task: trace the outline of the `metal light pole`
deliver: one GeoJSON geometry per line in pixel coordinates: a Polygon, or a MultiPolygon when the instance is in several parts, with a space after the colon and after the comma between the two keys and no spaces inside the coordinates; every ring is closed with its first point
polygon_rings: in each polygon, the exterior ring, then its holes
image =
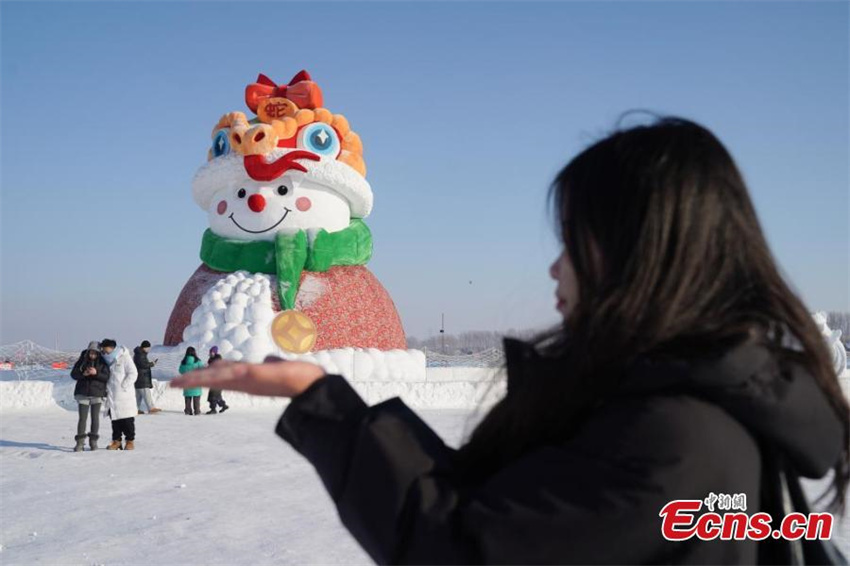
{"type": "Polygon", "coordinates": [[[441,336],[442,352],[445,356],[446,351],[445,348],[445,317],[444,313],[441,313],[441,327],[440,332],[441,336]]]}

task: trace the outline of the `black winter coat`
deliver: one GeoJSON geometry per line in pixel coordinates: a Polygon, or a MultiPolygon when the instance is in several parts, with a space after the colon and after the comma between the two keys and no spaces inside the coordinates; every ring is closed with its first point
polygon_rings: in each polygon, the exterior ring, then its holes
{"type": "Polygon", "coordinates": [[[138,376],[135,385],[136,389],[152,388],[152,374],[151,369],[153,365],[149,360],[146,352],[138,345],[134,350],[134,356],[133,360],[138,372],[138,376]]]}
{"type": "Polygon", "coordinates": [[[88,360],[88,350],[84,350],[75,364],[71,373],[71,377],[77,381],[73,395],[81,395],[89,397],[107,398],[107,390],[106,386],[110,376],[110,372],[108,364],[99,353],[95,361],[88,360]],[[97,374],[93,376],[84,376],[83,371],[89,367],[93,367],[97,370],[97,374]]]}
{"type": "MultiPolygon", "coordinates": [[[[673,499],[703,500],[711,493],[746,494],[747,514],[776,509],[776,501],[761,498],[763,484],[774,480],[763,475],[762,447],[769,446],[786,456],[800,475],[821,478],[840,456],[843,439],[842,425],[811,376],[799,366],[782,363],[763,346],[745,344],[712,361],[641,363],[626,375],[619,393],[602,405],[573,437],[533,450],[477,485],[461,485],[454,464],[454,452],[414,413],[397,398],[369,408],[341,376],[326,376],[293,400],[278,423],[277,432],[314,465],[338,509],[342,522],[377,563],[755,563],[778,559],[764,550],[772,543],[692,539],[671,543],[662,537],[659,510],[673,499]]],[[[506,349],[509,370],[508,395],[521,374],[537,371],[533,353],[515,346],[506,349]]]]}

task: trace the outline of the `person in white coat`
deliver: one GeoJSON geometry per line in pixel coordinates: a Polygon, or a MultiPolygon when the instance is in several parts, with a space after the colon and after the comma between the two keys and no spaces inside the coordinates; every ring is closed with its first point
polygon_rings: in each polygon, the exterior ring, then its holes
{"type": "Polygon", "coordinates": [[[137,410],[135,395],[135,384],[138,374],[132,355],[126,347],[117,344],[115,340],[106,339],[101,342],[101,351],[110,368],[110,376],[107,386],[107,396],[106,407],[109,412],[112,424],[112,441],[107,450],[133,450],[135,437],[135,417],[137,410]],[[122,435],[127,442],[122,446],[122,435]]]}

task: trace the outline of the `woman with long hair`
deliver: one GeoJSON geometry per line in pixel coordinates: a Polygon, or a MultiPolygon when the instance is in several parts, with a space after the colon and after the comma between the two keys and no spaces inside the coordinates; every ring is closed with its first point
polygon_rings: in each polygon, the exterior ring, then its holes
{"type": "Polygon", "coordinates": [[[747,513],[787,511],[786,487],[798,488],[797,476],[820,478],[832,470],[832,504],[841,509],[850,475],[850,412],[820,336],[805,306],[784,281],[767,245],[744,181],[728,151],[710,131],[690,121],[667,117],[650,124],[617,131],[584,150],[559,173],[550,191],[564,250],[551,269],[563,324],[530,344],[506,340],[508,394],[486,415],[463,447],[453,451],[398,398],[368,407],[345,380],[308,363],[225,364],[181,377],[176,386],[203,385],[293,398],[276,431],[314,464],[350,532],[377,562],[638,563],[748,563],[790,560],[786,546],[772,540],[670,540],[662,534],[662,509],[673,500],[702,501],[714,494],[734,494],[747,513]]]}

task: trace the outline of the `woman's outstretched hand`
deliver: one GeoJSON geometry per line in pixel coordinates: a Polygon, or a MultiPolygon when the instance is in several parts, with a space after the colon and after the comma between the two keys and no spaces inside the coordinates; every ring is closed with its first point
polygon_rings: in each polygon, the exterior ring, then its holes
{"type": "Polygon", "coordinates": [[[263,364],[254,364],[218,361],[209,367],[190,372],[171,380],[171,387],[180,388],[203,387],[225,390],[238,391],[261,396],[295,397],[325,375],[325,371],[319,366],[308,362],[292,361],[285,361],[278,358],[268,357],[263,364]]]}

